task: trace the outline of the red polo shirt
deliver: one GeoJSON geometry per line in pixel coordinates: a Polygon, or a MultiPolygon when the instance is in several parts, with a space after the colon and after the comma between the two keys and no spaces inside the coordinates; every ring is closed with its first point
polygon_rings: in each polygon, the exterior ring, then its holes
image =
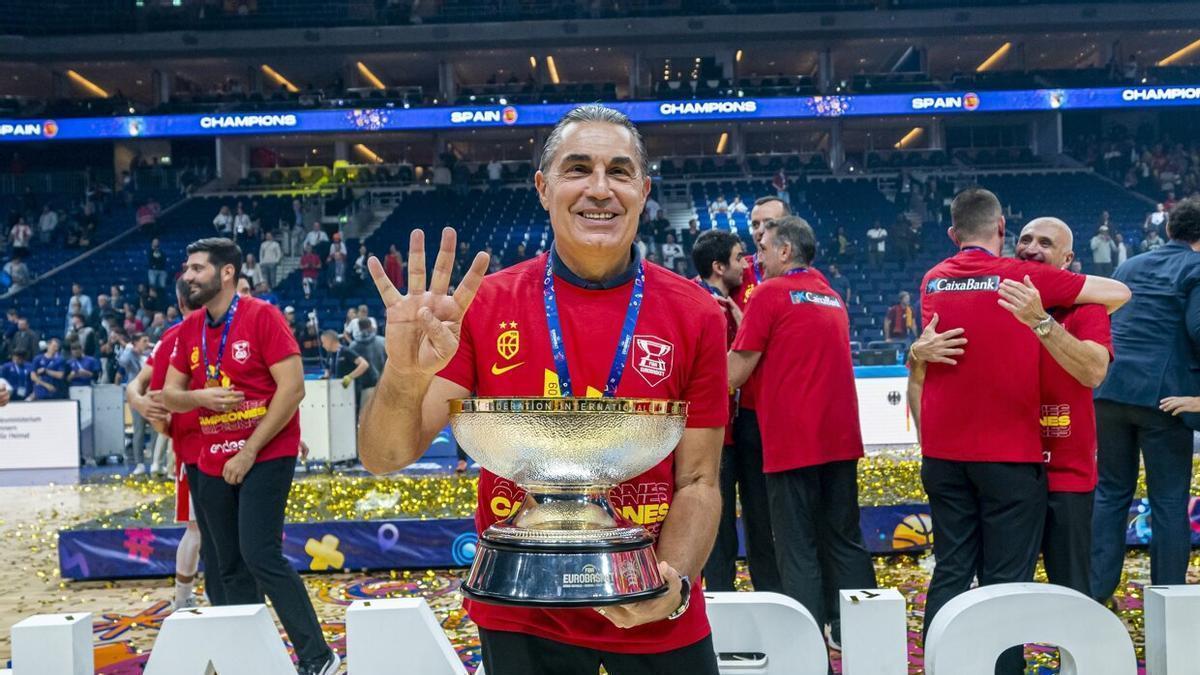
{"type": "MultiPolygon", "coordinates": [[[[645,263],[644,301],[636,326],[633,346],[616,396],[689,401],[688,428],[723,428],[728,418],[725,324],[718,305],[692,282],[654,264],[645,263]]],[[[458,352],[440,376],[484,397],[554,396],[558,391],[558,378],[550,346],[542,289],[547,253],[487,276],[464,319],[458,352]]],[[[473,620],[483,628],[529,634],[592,649],[624,653],[660,653],[693,644],[710,633],[699,583],[693,585],[690,609],[676,621],[661,621],[626,630],[617,628],[592,609],[545,609],[495,605],[467,600],[463,602],[473,620]]],[[[615,353],[632,291],[632,281],[607,289],[585,290],[556,275],[555,289],[574,395],[600,397],[615,353]]],[[[614,488],[609,495],[613,506],[627,519],[642,525],[657,537],[675,492],[673,452],[656,467],[614,488]]],[[[523,489],[482,469],[479,482],[476,524],[479,532],[511,514],[525,497],[523,489]]]]}
{"type": "MultiPolygon", "coordinates": [[[[1043,346],[1041,353],[1041,429],[1050,492],[1091,492],[1097,483],[1097,434],[1092,389],[1081,384],[1060,365],[1043,346]]],[[[1113,353],[1109,316],[1104,305],[1089,304],[1054,310],[1052,314],[1069,334],[1082,341],[1091,341],[1106,347],[1111,361],[1113,353]]]]}
{"type": "Polygon", "coordinates": [[[849,344],[849,319],[843,300],[817,274],[803,272],[767,280],[755,290],[732,349],[763,353],[755,370],[759,377],[758,419],[762,438],[764,472],[772,473],[862,457],[863,450],[852,361],[849,344]]]}
{"type": "MultiPolygon", "coordinates": [[[[261,421],[276,391],[276,385],[269,368],[292,355],[299,355],[299,348],[281,313],[270,304],[252,297],[240,298],[230,329],[220,367],[225,377],[223,384],[244,394],[246,399],[235,409],[225,413],[198,408],[200,447],[199,469],[209,476],[220,476],[226,461],[239,451],[261,421]]],[[[204,359],[201,355],[201,331],[207,331],[208,363],[216,365],[225,320],[215,327],[208,326],[206,310],[192,312],[182,323],[178,340],[171,361],[172,367],[190,376],[189,388],[195,390],[205,387],[204,359]]],[[[257,453],[256,462],[298,455],[300,438],[298,410],[283,428],[257,453]]]]}
{"type": "Polygon", "coordinates": [[[934,266],[923,278],[921,304],[923,325],[936,313],[940,316],[939,331],[962,327],[970,344],[955,366],[929,363],[921,401],[920,429],[923,455],[939,459],[960,461],[1039,462],[1043,460],[1039,414],[1041,397],[1039,365],[1041,346],[1035,334],[998,303],[1000,282],[1004,279],[1022,280],[1027,274],[1038,289],[1045,307],[1073,306],[1086,277],[1043,264],[1001,258],[981,249],[968,248],[934,266]]]}

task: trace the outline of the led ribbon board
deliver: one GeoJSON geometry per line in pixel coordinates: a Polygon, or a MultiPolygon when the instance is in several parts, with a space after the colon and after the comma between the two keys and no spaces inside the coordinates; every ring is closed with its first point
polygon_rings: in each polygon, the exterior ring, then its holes
{"type": "MultiPolygon", "coordinates": [[[[414,108],[377,108],[299,111],[106,117],[50,119],[0,119],[0,142],[51,140],[59,141],[249,135],[261,136],[288,133],[335,133],[502,127],[549,127],[578,104],[559,104],[414,108]]],[[[963,92],[925,92],[898,94],[619,102],[605,104],[625,113],[637,124],[662,124],[705,121],[970,114],[1005,112],[1099,109],[1126,109],[1200,105],[1200,85],[963,92]]]]}

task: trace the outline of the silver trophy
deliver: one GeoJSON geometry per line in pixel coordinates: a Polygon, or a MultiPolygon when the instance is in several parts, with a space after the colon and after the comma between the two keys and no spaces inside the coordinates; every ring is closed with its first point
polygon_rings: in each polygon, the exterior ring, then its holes
{"type": "Polygon", "coordinates": [[[482,534],[473,565],[462,585],[464,595],[483,602],[549,607],[575,607],[620,604],[658,596],[668,589],[659,572],[652,535],[641,526],[627,521],[609,504],[609,489],[654,467],[675,449],[684,431],[688,403],[679,401],[609,398],[480,398],[451,401],[451,424],[454,435],[465,451],[485,469],[522,487],[528,496],[507,519],[491,526],[482,534]]]}

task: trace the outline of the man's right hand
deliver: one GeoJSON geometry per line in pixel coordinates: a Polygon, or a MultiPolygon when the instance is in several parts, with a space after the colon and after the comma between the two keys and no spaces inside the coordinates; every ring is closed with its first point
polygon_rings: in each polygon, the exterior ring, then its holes
{"type": "Polygon", "coordinates": [[[950,365],[956,365],[957,361],[950,357],[958,356],[964,353],[962,346],[967,343],[967,339],[963,337],[964,329],[960,328],[955,328],[942,333],[936,331],[940,317],[935,313],[922,333],[910,348],[910,356],[915,363],[940,363],[950,365]]]}
{"type": "Polygon", "coordinates": [[[203,408],[217,412],[227,412],[243,402],[245,398],[243,392],[224,387],[214,387],[195,390],[191,392],[197,407],[203,408]]]}
{"type": "Polygon", "coordinates": [[[408,291],[401,295],[388,278],[379,259],[373,256],[368,260],[368,267],[386,309],[386,326],[385,339],[387,359],[384,368],[399,375],[431,378],[447,366],[457,350],[463,317],[474,298],[488,267],[489,255],[479,252],[452,296],[448,294],[456,247],[456,232],[448,227],[443,229],[440,247],[433,272],[426,291],[426,269],[423,231],[415,230],[411,233],[408,263],[408,291]]]}
{"type": "Polygon", "coordinates": [[[155,390],[148,393],[140,399],[144,409],[138,410],[144,418],[153,423],[157,423],[165,426],[169,420],[170,414],[163,401],[161,390],[155,390]]]}

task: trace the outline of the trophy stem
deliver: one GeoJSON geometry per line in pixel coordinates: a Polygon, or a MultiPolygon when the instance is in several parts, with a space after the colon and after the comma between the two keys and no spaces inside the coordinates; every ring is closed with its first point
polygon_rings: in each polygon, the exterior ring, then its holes
{"type": "Polygon", "coordinates": [[[597,486],[582,488],[565,488],[561,486],[525,485],[526,497],[519,508],[501,526],[567,532],[595,530],[608,530],[630,526],[619,515],[608,500],[608,486],[597,486]]]}

